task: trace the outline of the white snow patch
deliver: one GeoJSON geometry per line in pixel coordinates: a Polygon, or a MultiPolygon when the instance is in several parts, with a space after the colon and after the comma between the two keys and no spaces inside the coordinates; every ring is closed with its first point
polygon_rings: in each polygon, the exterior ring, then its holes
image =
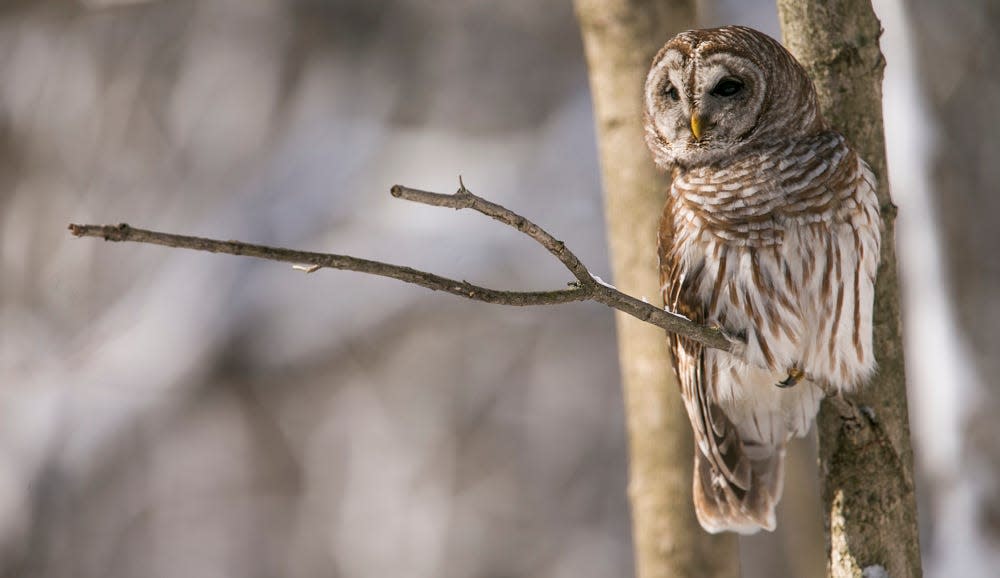
{"type": "Polygon", "coordinates": [[[879,565],[875,565],[866,567],[862,571],[862,578],[891,578],[887,571],[883,566],[879,565]]]}
{"type": "Polygon", "coordinates": [[[692,321],[690,318],[684,315],[670,309],[669,306],[664,306],[663,310],[669,314],[675,317],[681,318],[688,321],[692,321]]]}
{"type": "Polygon", "coordinates": [[[590,276],[598,283],[604,286],[617,291],[617,288],[613,285],[606,282],[600,277],[590,272],[590,276]]]}

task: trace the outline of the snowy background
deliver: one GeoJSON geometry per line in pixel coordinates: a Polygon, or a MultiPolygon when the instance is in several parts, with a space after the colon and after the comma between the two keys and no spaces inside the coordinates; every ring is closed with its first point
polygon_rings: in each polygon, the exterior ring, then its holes
{"type": "MultiPolygon", "coordinates": [[[[570,1],[299,0],[4,1],[0,15],[0,576],[605,577],[631,574],[625,439],[612,314],[593,303],[524,310],[479,304],[360,274],[327,271],[305,276],[284,264],[71,238],[67,222],[115,223],[381,259],[504,289],[555,289],[571,279],[550,256],[530,240],[478,215],[413,205],[388,196],[392,183],[450,193],[460,173],[471,190],[525,214],[568,244],[596,274],[609,279],[593,124],[581,44],[570,1]]],[[[926,575],[985,576],[1000,562],[1000,437],[996,385],[988,382],[1000,354],[998,219],[1000,156],[997,8],[969,1],[943,11],[930,0],[879,0],[886,57],[885,115],[905,291],[907,352],[926,575]]],[[[824,563],[813,447],[807,439],[794,447],[777,533],[743,541],[744,576],[822,576],[824,563]]],[[[773,2],[700,1],[703,24],[746,23],[778,36],[773,2]]]]}

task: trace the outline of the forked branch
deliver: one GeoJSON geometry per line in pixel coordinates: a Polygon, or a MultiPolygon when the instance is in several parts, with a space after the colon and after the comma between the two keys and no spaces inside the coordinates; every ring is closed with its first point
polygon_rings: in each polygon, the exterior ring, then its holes
{"type": "Polygon", "coordinates": [[[595,301],[677,334],[690,338],[709,347],[731,351],[736,340],[715,327],[703,326],[685,317],[659,308],[621,292],[593,276],[574,253],[549,233],[523,216],[473,194],[462,183],[458,191],[451,195],[430,192],[394,185],[390,193],[395,197],[428,205],[458,209],[472,209],[514,228],[535,240],[559,260],[577,280],[567,289],[525,292],[497,290],[407,267],[343,255],[303,251],[252,244],[233,240],[225,241],[139,229],[124,223],[117,225],[68,225],[72,234],[79,237],[99,237],[109,241],[123,242],[128,241],[218,253],[245,256],[290,263],[307,272],[328,268],[354,271],[391,278],[437,291],[442,291],[477,301],[514,306],[548,305],[580,301],[595,301]]]}

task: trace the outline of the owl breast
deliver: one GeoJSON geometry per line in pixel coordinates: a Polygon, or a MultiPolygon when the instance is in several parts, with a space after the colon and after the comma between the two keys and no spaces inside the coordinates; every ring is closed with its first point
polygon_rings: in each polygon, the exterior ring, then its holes
{"type": "Polygon", "coordinates": [[[671,192],[673,227],[672,260],[678,268],[671,287],[664,287],[670,308],[679,300],[700,307],[703,319],[746,338],[746,348],[735,356],[713,350],[706,353],[708,381],[717,399],[737,401],[752,396],[762,399],[774,394],[775,384],[786,376],[790,368],[802,369],[811,378],[849,391],[869,374],[875,365],[871,341],[871,315],[879,239],[874,177],[839,134],[827,132],[793,142],[777,143],[719,165],[682,172],[675,177],[671,192]],[[761,391],[749,391],[756,383],[761,391]]]}

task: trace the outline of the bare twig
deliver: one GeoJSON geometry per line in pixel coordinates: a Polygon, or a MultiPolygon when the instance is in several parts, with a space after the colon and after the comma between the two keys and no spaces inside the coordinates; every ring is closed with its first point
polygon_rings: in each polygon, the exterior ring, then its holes
{"type": "Polygon", "coordinates": [[[68,225],[72,234],[79,237],[99,237],[109,241],[123,242],[127,241],[258,258],[295,264],[296,268],[310,273],[321,268],[348,270],[386,277],[478,301],[514,306],[548,305],[580,301],[595,301],[677,334],[682,335],[710,347],[729,351],[733,350],[735,338],[728,336],[718,328],[700,325],[682,316],[661,309],[623,293],[593,276],[572,251],[542,228],[522,216],[473,194],[462,184],[455,194],[449,195],[418,190],[398,185],[392,187],[391,194],[396,197],[428,205],[461,209],[472,209],[510,226],[534,239],[552,254],[573,274],[577,281],[568,289],[528,292],[495,290],[403,266],[349,256],[296,250],[252,244],[233,240],[225,241],[139,229],[124,223],[117,225],[68,225]]]}
{"type": "Polygon", "coordinates": [[[101,237],[108,241],[129,241],[218,253],[254,257],[274,261],[293,263],[296,269],[311,273],[321,268],[328,268],[354,271],[387,277],[438,291],[443,291],[471,299],[491,303],[522,306],[558,304],[589,299],[588,293],[579,287],[562,290],[542,292],[520,292],[498,291],[407,267],[342,255],[303,251],[252,244],[232,240],[228,241],[166,233],[136,228],[123,223],[118,225],[84,225],[70,224],[69,229],[76,236],[101,237]]]}

